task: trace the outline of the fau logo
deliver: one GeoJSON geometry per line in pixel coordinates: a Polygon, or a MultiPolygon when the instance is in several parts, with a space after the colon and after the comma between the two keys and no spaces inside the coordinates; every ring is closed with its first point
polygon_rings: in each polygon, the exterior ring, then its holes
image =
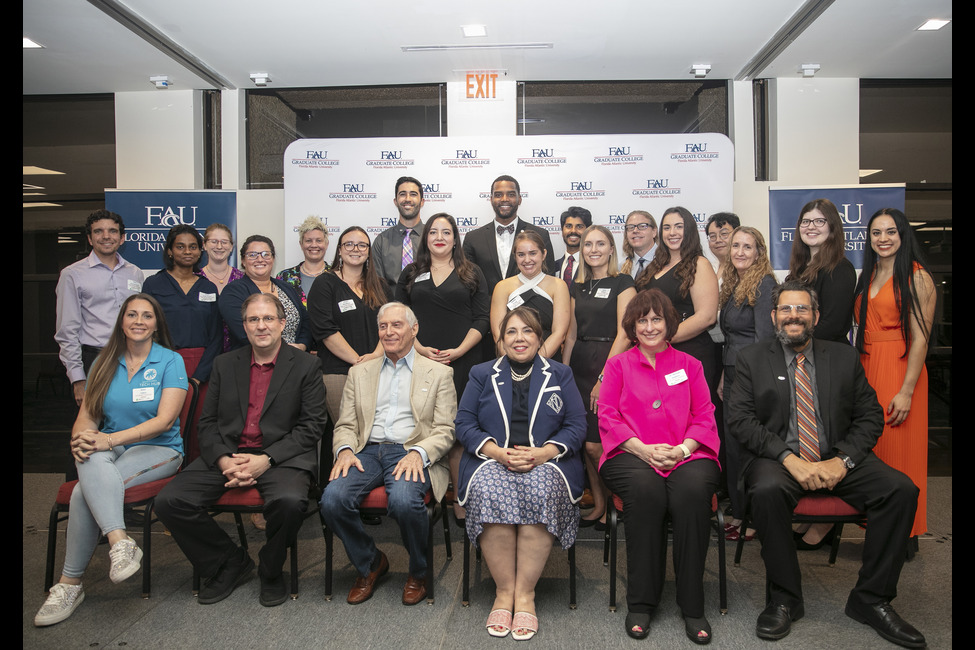
{"type": "Polygon", "coordinates": [[[554,216],[550,216],[546,217],[533,217],[533,223],[536,225],[549,226],[555,224],[555,220],[554,216]]]}
{"type": "Polygon", "coordinates": [[[195,225],[196,221],[196,213],[198,206],[189,206],[190,214],[188,219],[185,213],[187,206],[146,206],[146,226],[159,226],[171,228],[177,225],[183,224],[188,225],[195,225]]]}
{"type": "Polygon", "coordinates": [[[573,191],[579,190],[592,190],[592,182],[590,181],[588,182],[570,182],[571,188],[573,191]]]}
{"type": "Polygon", "coordinates": [[[554,157],[554,149],[549,148],[547,149],[536,149],[532,148],[532,157],[537,158],[554,157]]]}
{"type": "Polygon", "coordinates": [[[609,215],[609,224],[625,224],[625,215],[609,215]]]}
{"type": "Polygon", "coordinates": [[[477,159],[477,150],[456,150],[456,159],[477,159]]]}
{"type": "Polygon", "coordinates": [[[849,225],[859,224],[862,223],[863,214],[862,213],[863,204],[841,204],[842,209],[838,211],[843,223],[849,225]],[[851,212],[850,207],[854,209],[855,213],[851,212]]]}
{"type": "Polygon", "coordinates": [[[440,184],[439,183],[435,184],[423,184],[423,190],[424,194],[429,193],[434,193],[439,192],[440,184]]]}
{"type": "Polygon", "coordinates": [[[390,217],[380,217],[380,225],[384,227],[390,227],[395,226],[398,222],[398,218],[390,217]]]}
{"type": "Polygon", "coordinates": [[[327,159],[327,151],[306,151],[306,159],[327,159]]]}
{"type": "Polygon", "coordinates": [[[343,192],[348,193],[360,193],[364,191],[364,184],[359,183],[357,184],[343,184],[343,192]]]}
{"type": "Polygon", "coordinates": [[[669,179],[647,179],[647,189],[658,189],[667,188],[669,185],[669,179]]]}
{"type": "Polygon", "coordinates": [[[620,156],[629,155],[630,151],[630,147],[609,147],[609,156],[620,156]]]}
{"type": "Polygon", "coordinates": [[[477,217],[457,217],[456,220],[458,227],[472,227],[477,225],[477,217]]]}
{"type": "Polygon", "coordinates": [[[402,151],[385,151],[384,149],[381,153],[381,159],[386,160],[398,160],[402,158],[402,151]]]}
{"type": "Polygon", "coordinates": [[[694,152],[707,152],[707,143],[699,143],[697,144],[685,144],[685,152],[689,153],[694,152]]]}

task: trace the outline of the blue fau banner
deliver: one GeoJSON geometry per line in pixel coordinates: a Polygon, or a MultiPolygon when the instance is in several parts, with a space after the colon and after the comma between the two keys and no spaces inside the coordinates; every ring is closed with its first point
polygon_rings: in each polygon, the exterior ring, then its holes
{"type": "Polygon", "coordinates": [[[846,256],[857,270],[862,269],[863,249],[868,243],[866,228],[870,217],[880,208],[894,208],[904,211],[905,203],[905,189],[903,185],[861,185],[846,187],[785,189],[770,188],[769,201],[769,237],[770,257],[774,270],[788,270],[793,239],[799,235],[796,228],[801,208],[808,202],[823,198],[828,199],[836,205],[843,223],[846,256]]]}
{"type": "MultiPolygon", "coordinates": [[[[146,191],[106,190],[106,208],[121,215],[125,224],[125,243],[120,252],[125,259],[144,270],[155,270],[163,267],[162,253],[168,231],[174,226],[182,224],[194,226],[201,235],[212,223],[221,223],[229,227],[236,239],[236,195],[235,191],[210,190],[168,191],[162,190],[146,191]]],[[[236,266],[236,252],[228,260],[231,266],[236,266]]],[[[205,253],[200,266],[207,264],[205,253]]]]}

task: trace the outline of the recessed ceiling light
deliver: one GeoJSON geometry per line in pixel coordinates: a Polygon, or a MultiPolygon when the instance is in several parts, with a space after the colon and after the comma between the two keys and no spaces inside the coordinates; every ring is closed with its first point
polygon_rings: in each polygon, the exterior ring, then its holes
{"type": "Polygon", "coordinates": [[[36,166],[24,165],[23,168],[23,175],[63,175],[63,172],[48,169],[36,166]]]}
{"type": "Polygon", "coordinates": [[[39,48],[43,48],[44,46],[38,43],[27,37],[23,37],[23,48],[26,49],[32,48],[34,49],[39,48]]]}
{"type": "Polygon", "coordinates": [[[483,37],[487,36],[486,25],[480,24],[471,24],[469,25],[461,25],[462,32],[465,38],[478,37],[483,37]]]}
{"type": "Polygon", "coordinates": [[[923,24],[917,28],[917,31],[930,31],[939,30],[950,22],[950,20],[940,19],[929,19],[923,24]]]}
{"type": "Polygon", "coordinates": [[[884,171],[881,169],[860,169],[859,172],[859,177],[862,178],[884,171]]]}

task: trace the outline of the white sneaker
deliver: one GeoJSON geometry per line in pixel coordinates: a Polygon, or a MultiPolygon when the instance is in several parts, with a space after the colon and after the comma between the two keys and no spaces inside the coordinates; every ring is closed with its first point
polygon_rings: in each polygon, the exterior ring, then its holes
{"type": "Polygon", "coordinates": [[[115,583],[120,583],[133,575],[139,570],[143,552],[130,537],[128,537],[113,544],[109,552],[111,562],[110,575],[110,579],[115,583]]]}
{"type": "Polygon", "coordinates": [[[67,619],[84,600],[84,594],[82,585],[73,585],[58,583],[51,588],[48,598],[35,616],[34,625],[39,627],[52,625],[67,619]]]}

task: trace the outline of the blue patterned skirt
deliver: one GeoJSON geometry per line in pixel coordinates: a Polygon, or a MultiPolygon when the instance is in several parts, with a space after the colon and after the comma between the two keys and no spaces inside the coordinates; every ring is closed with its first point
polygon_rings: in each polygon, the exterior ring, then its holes
{"type": "Polygon", "coordinates": [[[468,487],[468,496],[466,504],[466,530],[469,538],[475,546],[485,523],[492,523],[513,525],[544,524],[546,528],[559,542],[562,548],[566,549],[572,545],[578,532],[580,512],[579,507],[572,503],[563,475],[551,464],[543,464],[526,473],[514,472],[495,462],[487,462],[478,469],[468,487]]]}

